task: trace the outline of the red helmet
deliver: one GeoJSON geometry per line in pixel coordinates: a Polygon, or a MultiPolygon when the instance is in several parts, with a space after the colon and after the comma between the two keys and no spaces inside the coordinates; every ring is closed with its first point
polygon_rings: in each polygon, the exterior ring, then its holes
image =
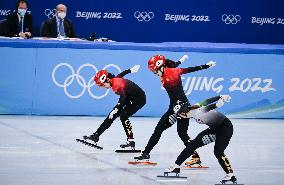
{"type": "Polygon", "coordinates": [[[103,86],[103,84],[106,80],[108,76],[108,72],[106,70],[102,70],[100,71],[95,75],[94,79],[95,83],[99,86],[103,86]]]}
{"type": "Polygon", "coordinates": [[[156,71],[162,66],[165,64],[165,60],[166,60],[164,56],[162,55],[156,55],[154,56],[153,56],[149,59],[148,64],[148,68],[152,71],[156,71]]]}

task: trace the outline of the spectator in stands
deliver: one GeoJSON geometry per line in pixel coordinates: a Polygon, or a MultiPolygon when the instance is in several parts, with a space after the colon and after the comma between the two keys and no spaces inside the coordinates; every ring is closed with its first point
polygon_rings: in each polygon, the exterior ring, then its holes
{"type": "Polygon", "coordinates": [[[66,18],[67,8],[65,5],[61,4],[60,4],[56,6],[56,16],[52,19],[50,19],[46,21],[42,24],[41,31],[41,36],[44,37],[49,37],[53,38],[62,37],[67,37],[72,38],[76,37],[74,31],[73,24],[70,19],[68,19],[66,18]]]}
{"type": "Polygon", "coordinates": [[[27,13],[28,5],[26,1],[27,0],[18,0],[18,2],[16,4],[16,10],[7,17],[7,24],[6,22],[7,30],[7,35],[5,36],[13,37],[17,37],[28,38],[32,37],[33,29],[33,19],[31,14],[27,13]]]}

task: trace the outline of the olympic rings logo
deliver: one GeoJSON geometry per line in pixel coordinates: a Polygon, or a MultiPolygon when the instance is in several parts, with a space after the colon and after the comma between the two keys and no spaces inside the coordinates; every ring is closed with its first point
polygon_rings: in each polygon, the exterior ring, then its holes
{"type": "Polygon", "coordinates": [[[46,9],[44,12],[45,15],[50,19],[54,18],[56,14],[56,9],[50,10],[52,9],[46,9]]]}
{"type": "MultiPolygon", "coordinates": [[[[69,98],[74,99],[79,98],[84,95],[84,94],[87,89],[89,94],[92,98],[97,99],[101,99],[108,95],[110,89],[107,89],[105,93],[101,95],[96,95],[91,91],[91,87],[92,87],[96,84],[93,80],[93,76],[89,79],[86,80],[80,73],[80,71],[84,68],[88,67],[92,69],[95,73],[95,75],[98,71],[97,67],[89,63],[84,64],[79,67],[75,73],[74,69],[70,64],[66,63],[61,63],[57,65],[56,65],[52,72],[52,79],[55,84],[59,87],[63,88],[65,93],[69,98]],[[70,70],[71,74],[67,76],[63,83],[64,84],[59,83],[56,79],[56,74],[58,69],[64,67],[70,70]],[[82,89],[79,94],[75,95],[73,95],[66,89],[74,82],[75,78],[77,80],[75,81],[82,89]]],[[[112,67],[116,69],[120,74],[121,70],[117,65],[113,64],[108,64],[102,69],[104,70],[110,67],[112,67]]]]}
{"type": "Polygon", "coordinates": [[[224,24],[236,24],[241,20],[241,16],[239,15],[235,15],[229,14],[231,15],[223,14],[222,16],[222,20],[226,23],[224,24]]]}
{"type": "Polygon", "coordinates": [[[134,16],[137,20],[141,22],[141,21],[145,21],[148,22],[152,19],[154,18],[154,13],[152,12],[142,12],[136,11],[134,14],[134,16]]]}

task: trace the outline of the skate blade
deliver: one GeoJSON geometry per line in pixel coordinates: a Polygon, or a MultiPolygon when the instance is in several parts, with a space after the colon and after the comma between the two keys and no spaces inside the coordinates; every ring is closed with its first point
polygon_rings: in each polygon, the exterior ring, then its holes
{"type": "Polygon", "coordinates": [[[89,142],[85,140],[80,139],[76,139],[76,141],[84,144],[85,145],[90,146],[94,148],[96,148],[102,150],[103,150],[103,147],[97,145],[89,142]]]}
{"type": "Polygon", "coordinates": [[[141,153],[141,150],[135,150],[129,149],[131,150],[127,149],[123,149],[121,150],[115,150],[116,153],[141,153]]]}
{"type": "Polygon", "coordinates": [[[207,169],[210,167],[206,166],[195,166],[188,165],[181,167],[184,169],[207,169]]]}
{"type": "Polygon", "coordinates": [[[158,178],[157,181],[164,182],[170,182],[168,181],[173,182],[187,181],[187,177],[183,176],[175,175],[158,175],[157,178],[158,178]]]}
{"type": "Polygon", "coordinates": [[[132,161],[128,162],[128,164],[137,165],[157,165],[158,163],[157,162],[143,161],[132,161]]]}

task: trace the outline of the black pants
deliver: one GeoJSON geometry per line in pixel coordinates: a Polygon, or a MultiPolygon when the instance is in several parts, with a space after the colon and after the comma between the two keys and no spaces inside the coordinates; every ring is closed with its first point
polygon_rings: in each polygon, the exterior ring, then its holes
{"type": "Polygon", "coordinates": [[[191,156],[196,149],[203,146],[215,141],[214,152],[215,155],[218,160],[219,163],[223,169],[226,173],[232,173],[233,171],[231,167],[230,163],[227,157],[225,156],[224,151],[228,145],[231,138],[233,134],[233,126],[231,122],[228,118],[226,118],[221,125],[214,129],[209,128],[205,130],[198,134],[198,136],[190,142],[187,146],[180,154],[177,159],[175,163],[180,166],[187,158],[191,156]]]}
{"type": "Polygon", "coordinates": [[[187,133],[189,124],[189,119],[181,118],[182,119],[177,118],[177,116],[178,115],[174,114],[172,106],[170,106],[167,112],[162,116],[157,125],[155,128],[154,132],[150,138],[146,147],[145,148],[143,152],[146,153],[150,153],[151,151],[158,142],[160,139],[163,132],[164,131],[170,127],[176,122],[177,122],[177,131],[179,136],[183,142],[186,147],[188,143],[190,138],[187,133]]]}
{"type": "Polygon", "coordinates": [[[119,117],[121,121],[127,137],[127,139],[133,139],[132,125],[131,124],[129,118],[130,117],[134,114],[146,104],[146,97],[144,91],[143,93],[141,92],[142,93],[137,93],[137,97],[136,95],[135,98],[127,98],[124,106],[123,109],[119,110],[111,119],[109,115],[108,116],[100,126],[97,130],[96,132],[99,136],[107,129],[108,129],[116,118],[119,117]]]}

